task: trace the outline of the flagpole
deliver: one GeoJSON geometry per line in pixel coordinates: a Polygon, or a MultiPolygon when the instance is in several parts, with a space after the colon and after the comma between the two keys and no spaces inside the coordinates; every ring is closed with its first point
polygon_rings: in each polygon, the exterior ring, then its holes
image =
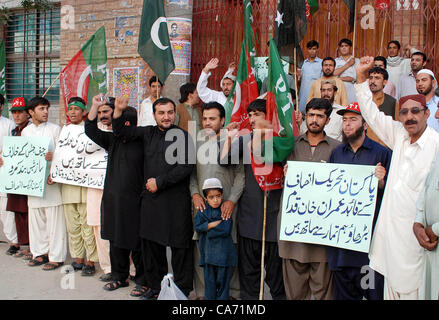
{"type": "Polygon", "coordinates": [[[266,210],[267,196],[267,192],[265,189],[264,194],[264,208],[263,227],[262,242],[261,263],[261,270],[260,289],[259,300],[263,300],[264,282],[264,270],[265,252],[265,248],[266,228],[266,210]]]}
{"type": "Polygon", "coordinates": [[[295,92],[296,104],[294,106],[294,110],[297,111],[297,107],[299,103],[298,93],[298,89],[297,72],[297,51],[295,46],[294,51],[294,65],[295,71],[294,69],[295,81],[295,92]]]}
{"type": "Polygon", "coordinates": [[[59,78],[61,74],[61,71],[58,75],[48,88],[44,93],[42,96],[42,97],[46,97],[45,96],[48,92],[53,86],[55,83],[59,78]]]}
{"type": "Polygon", "coordinates": [[[357,7],[355,3],[354,6],[354,22],[353,39],[353,52],[352,56],[353,56],[355,60],[355,53],[356,37],[356,30],[357,22],[356,24],[357,16],[357,7]]]}
{"type": "Polygon", "coordinates": [[[383,24],[383,28],[381,38],[380,46],[379,55],[382,56],[382,51],[383,45],[384,35],[386,24],[387,16],[385,13],[385,18],[383,24]]]}

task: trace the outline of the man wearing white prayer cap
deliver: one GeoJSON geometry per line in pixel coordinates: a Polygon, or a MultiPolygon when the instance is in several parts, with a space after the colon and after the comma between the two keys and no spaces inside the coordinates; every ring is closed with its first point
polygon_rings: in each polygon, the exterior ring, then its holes
{"type": "Polygon", "coordinates": [[[427,69],[422,69],[417,73],[416,78],[416,88],[419,94],[425,95],[426,100],[428,109],[430,110],[430,115],[427,121],[427,125],[439,132],[439,123],[435,117],[436,112],[438,108],[439,97],[435,96],[435,89],[437,86],[437,82],[434,74],[431,70],[427,69]]]}
{"type": "Polygon", "coordinates": [[[213,102],[217,102],[224,106],[227,100],[227,98],[232,90],[236,78],[233,74],[235,67],[235,62],[230,63],[229,67],[227,71],[222,78],[220,83],[221,91],[216,91],[211,89],[207,87],[209,78],[212,70],[216,69],[219,65],[219,58],[212,58],[206,65],[203,69],[200,75],[197,85],[197,90],[199,97],[204,103],[213,102]]]}

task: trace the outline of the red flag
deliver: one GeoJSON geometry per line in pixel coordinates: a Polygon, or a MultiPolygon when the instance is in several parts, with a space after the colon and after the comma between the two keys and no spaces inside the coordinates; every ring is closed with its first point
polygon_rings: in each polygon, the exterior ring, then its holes
{"type": "Polygon", "coordinates": [[[390,0],[376,0],[376,7],[378,10],[382,10],[387,9],[390,5],[390,0]]]}

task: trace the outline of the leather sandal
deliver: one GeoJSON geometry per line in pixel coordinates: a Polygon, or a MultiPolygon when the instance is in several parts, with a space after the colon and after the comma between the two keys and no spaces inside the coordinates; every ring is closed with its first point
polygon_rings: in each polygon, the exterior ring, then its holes
{"type": "Polygon", "coordinates": [[[130,282],[126,281],[121,282],[123,281],[116,280],[118,281],[112,281],[104,285],[103,289],[107,291],[113,291],[122,287],[128,287],[130,282]]]}
{"type": "Polygon", "coordinates": [[[40,255],[29,261],[28,266],[34,267],[35,266],[39,266],[49,262],[48,256],[44,255],[40,255]],[[41,258],[41,260],[38,260],[38,258],[41,258]]]}

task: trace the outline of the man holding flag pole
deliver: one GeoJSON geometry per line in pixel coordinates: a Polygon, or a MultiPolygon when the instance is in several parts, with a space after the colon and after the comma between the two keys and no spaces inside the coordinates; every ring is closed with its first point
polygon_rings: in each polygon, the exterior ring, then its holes
{"type": "Polygon", "coordinates": [[[237,155],[244,163],[246,180],[243,194],[238,205],[238,224],[239,238],[238,265],[242,299],[257,299],[259,290],[259,299],[263,298],[264,268],[266,272],[266,281],[269,287],[273,299],[285,299],[285,293],[283,284],[281,260],[278,251],[276,228],[277,217],[280,207],[280,200],[283,184],[283,171],[280,163],[292,152],[294,145],[294,132],[298,132],[297,125],[293,119],[293,106],[287,80],[280,61],[279,55],[272,39],[270,45],[268,85],[267,100],[257,99],[252,101],[247,109],[252,133],[235,138],[240,125],[234,121],[227,126],[228,137],[223,147],[221,155],[221,164],[225,165],[234,163],[237,155]],[[260,285],[258,286],[258,275],[260,273],[260,285]]]}

